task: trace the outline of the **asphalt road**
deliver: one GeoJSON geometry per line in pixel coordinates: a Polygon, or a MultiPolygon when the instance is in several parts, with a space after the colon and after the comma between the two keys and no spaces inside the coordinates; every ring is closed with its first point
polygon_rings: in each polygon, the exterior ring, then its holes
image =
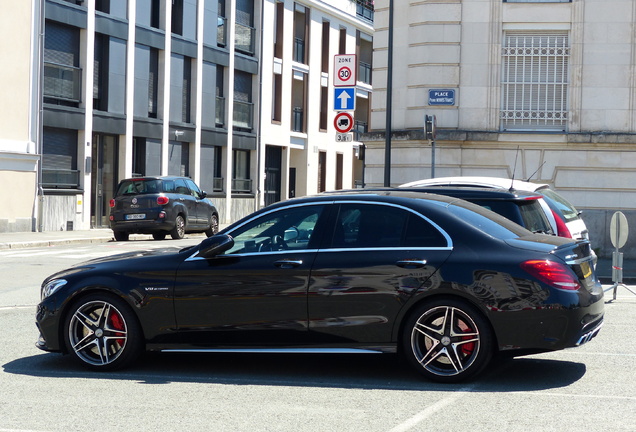
{"type": "Polygon", "coordinates": [[[636,338],[632,337],[636,315],[636,296],[619,288],[617,300],[606,305],[606,323],[598,338],[579,348],[498,362],[476,381],[455,385],[439,385],[422,380],[393,355],[348,355],[160,354],[146,355],[135,367],[118,373],[92,373],[71,364],[65,356],[41,352],[34,345],[37,335],[34,318],[41,280],[49,274],[84,259],[140,248],[181,247],[195,242],[189,239],[178,241],[141,241],[80,246],[65,246],[0,252],[0,431],[238,431],[496,431],[636,431],[636,338]]]}

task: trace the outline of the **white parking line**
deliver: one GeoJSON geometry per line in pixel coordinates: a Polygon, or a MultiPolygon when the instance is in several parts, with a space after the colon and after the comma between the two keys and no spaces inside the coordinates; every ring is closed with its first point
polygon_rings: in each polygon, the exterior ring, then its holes
{"type": "Polygon", "coordinates": [[[421,411],[401,424],[391,429],[389,432],[401,432],[408,431],[432,416],[445,407],[453,403],[460,398],[474,390],[475,385],[467,386],[460,389],[456,392],[421,411]]]}

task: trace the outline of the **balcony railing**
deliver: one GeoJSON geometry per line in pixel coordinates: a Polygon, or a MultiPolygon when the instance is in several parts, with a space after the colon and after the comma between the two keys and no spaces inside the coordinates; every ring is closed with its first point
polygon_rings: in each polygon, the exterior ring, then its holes
{"type": "Polygon", "coordinates": [[[223,191],[224,179],[223,177],[214,177],[213,180],[213,192],[221,192],[223,191]]]}
{"type": "Polygon", "coordinates": [[[372,69],[371,64],[364,62],[361,61],[359,64],[359,81],[360,81],[367,84],[371,84],[371,77],[372,69]]]}
{"type": "Polygon", "coordinates": [[[252,103],[234,100],[233,122],[233,126],[235,127],[252,130],[253,126],[253,118],[254,104],[252,103]]]}
{"type": "Polygon", "coordinates": [[[304,112],[303,108],[299,107],[294,107],[292,113],[292,131],[297,132],[304,132],[304,124],[303,120],[304,116],[303,117],[304,112]]]}
{"type": "Polygon", "coordinates": [[[252,180],[250,179],[232,179],[232,192],[235,193],[250,193],[252,190],[252,180]]]}
{"type": "Polygon", "coordinates": [[[255,51],[254,49],[255,41],[255,30],[253,27],[238,23],[236,23],[235,46],[235,50],[251,55],[253,55],[255,51]]]}
{"type": "Polygon", "coordinates": [[[296,62],[305,64],[305,40],[301,38],[294,38],[294,45],[293,60],[296,62]]]}
{"type": "Polygon", "coordinates": [[[360,141],[360,135],[368,132],[368,124],[369,123],[356,120],[354,122],[354,126],[353,130],[354,134],[354,140],[356,141],[360,141]]]}
{"type": "Polygon", "coordinates": [[[217,127],[224,127],[226,123],[225,97],[216,97],[215,116],[215,123],[217,127]]]}
{"type": "Polygon", "coordinates": [[[42,187],[47,188],[56,188],[75,189],[79,187],[80,170],[48,169],[42,168],[42,187]]]}
{"type": "Polygon", "coordinates": [[[374,7],[373,0],[356,0],[357,3],[356,8],[356,15],[363,18],[373,22],[374,18],[374,7]]]}
{"type": "Polygon", "coordinates": [[[44,74],[43,93],[44,97],[48,97],[78,103],[81,101],[81,86],[82,70],[77,67],[49,62],[44,62],[44,74]]]}
{"type": "Polygon", "coordinates": [[[227,18],[219,16],[217,20],[217,46],[221,47],[225,47],[227,43],[227,18]]]}

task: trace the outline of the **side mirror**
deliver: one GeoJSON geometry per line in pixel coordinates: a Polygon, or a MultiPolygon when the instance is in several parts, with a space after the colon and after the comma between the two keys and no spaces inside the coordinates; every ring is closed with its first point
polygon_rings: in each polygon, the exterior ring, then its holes
{"type": "Polygon", "coordinates": [[[298,239],[299,235],[299,231],[298,228],[294,227],[289,227],[284,233],[283,239],[286,242],[298,239]]]}
{"type": "Polygon", "coordinates": [[[208,194],[207,193],[206,191],[201,191],[201,199],[202,199],[206,198],[208,194]]]}
{"type": "Polygon", "coordinates": [[[204,258],[212,258],[228,250],[234,246],[234,241],[232,237],[228,235],[224,234],[220,234],[213,236],[206,239],[201,242],[199,251],[197,255],[204,258]]]}

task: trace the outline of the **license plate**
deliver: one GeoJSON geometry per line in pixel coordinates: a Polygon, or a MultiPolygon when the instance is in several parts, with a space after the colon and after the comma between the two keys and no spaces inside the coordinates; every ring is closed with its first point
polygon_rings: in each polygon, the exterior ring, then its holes
{"type": "Polygon", "coordinates": [[[146,215],[144,214],[129,214],[125,215],[125,217],[126,220],[136,220],[145,219],[146,215]]]}
{"type": "Polygon", "coordinates": [[[581,263],[581,269],[583,273],[584,278],[587,279],[592,273],[592,269],[589,263],[590,262],[585,262],[581,263]]]}

